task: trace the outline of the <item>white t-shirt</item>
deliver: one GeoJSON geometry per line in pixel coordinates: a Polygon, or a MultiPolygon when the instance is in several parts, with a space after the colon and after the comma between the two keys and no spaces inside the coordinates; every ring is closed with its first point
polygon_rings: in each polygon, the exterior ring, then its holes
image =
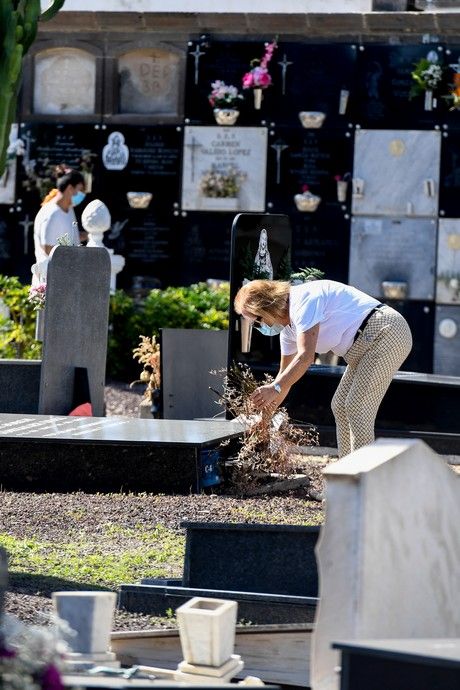
{"type": "Polygon", "coordinates": [[[80,245],[79,232],[75,214],[72,207],[66,212],[60,208],[55,201],[50,201],[41,208],[36,217],[34,223],[34,240],[35,254],[37,263],[45,260],[48,256],[42,247],[45,245],[55,246],[59,237],[68,234],[69,238],[73,245],[80,245]]]}
{"type": "Polygon", "coordinates": [[[285,327],[280,335],[281,353],[285,355],[295,354],[297,350],[297,334],[304,332],[319,323],[319,331],[316,352],[320,354],[331,351],[340,356],[344,355],[350,348],[357,330],[368,313],[379,304],[377,300],[355,288],[335,281],[327,280],[315,280],[290,287],[289,307],[290,325],[285,327]]]}

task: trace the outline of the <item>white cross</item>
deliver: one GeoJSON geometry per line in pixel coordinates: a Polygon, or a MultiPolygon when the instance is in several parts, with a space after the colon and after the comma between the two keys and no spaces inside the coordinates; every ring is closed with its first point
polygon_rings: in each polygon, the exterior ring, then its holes
{"type": "Polygon", "coordinates": [[[199,45],[197,44],[194,51],[189,51],[189,54],[194,57],[195,64],[194,77],[194,81],[195,85],[197,85],[199,81],[199,61],[201,56],[206,54],[204,53],[206,52],[200,51],[199,45]]]}
{"type": "Polygon", "coordinates": [[[282,95],[285,95],[286,79],[286,74],[288,66],[292,65],[293,63],[294,62],[287,61],[287,57],[285,53],[283,56],[283,60],[277,63],[281,66],[282,72],[282,95]]]}
{"type": "Polygon", "coordinates": [[[280,173],[281,153],[286,149],[290,147],[279,140],[270,146],[275,150],[276,154],[276,162],[277,166],[276,173],[276,184],[280,184],[280,173]]]}
{"type": "Polygon", "coordinates": [[[27,214],[24,218],[24,220],[19,222],[20,223],[18,224],[23,226],[23,239],[24,245],[23,243],[24,254],[27,255],[28,253],[28,245],[29,227],[34,225],[33,221],[29,219],[29,215],[27,214]]]}

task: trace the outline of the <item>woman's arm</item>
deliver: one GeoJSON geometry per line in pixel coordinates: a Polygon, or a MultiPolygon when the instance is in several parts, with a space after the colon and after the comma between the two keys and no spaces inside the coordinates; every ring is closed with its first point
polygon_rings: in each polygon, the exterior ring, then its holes
{"type": "Polygon", "coordinates": [[[319,323],[310,329],[298,335],[297,340],[297,353],[294,355],[284,355],[281,359],[280,368],[274,383],[278,384],[281,389],[281,393],[275,389],[273,384],[268,384],[261,386],[251,395],[251,399],[259,409],[269,406],[276,407],[285,399],[292,385],[296,382],[303,376],[314,361],[319,330],[319,323]]]}

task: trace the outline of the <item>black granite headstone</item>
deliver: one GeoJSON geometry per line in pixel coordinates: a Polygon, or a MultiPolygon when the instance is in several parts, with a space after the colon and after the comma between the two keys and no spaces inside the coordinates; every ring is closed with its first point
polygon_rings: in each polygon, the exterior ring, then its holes
{"type": "Polygon", "coordinates": [[[319,534],[319,527],[282,525],[184,522],[180,525],[186,529],[186,547],[184,565],[183,583],[184,587],[279,594],[285,595],[314,597],[318,596],[318,576],[314,550],[319,534]]]}

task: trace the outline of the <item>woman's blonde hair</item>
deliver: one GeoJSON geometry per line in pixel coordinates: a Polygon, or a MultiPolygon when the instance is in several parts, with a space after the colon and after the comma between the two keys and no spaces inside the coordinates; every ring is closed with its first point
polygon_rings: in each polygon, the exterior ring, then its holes
{"type": "Polygon", "coordinates": [[[234,301],[234,307],[236,312],[240,314],[244,311],[255,318],[263,318],[267,316],[278,319],[286,316],[288,308],[288,303],[290,287],[290,283],[286,281],[260,280],[254,280],[244,285],[238,292],[234,301]]]}

